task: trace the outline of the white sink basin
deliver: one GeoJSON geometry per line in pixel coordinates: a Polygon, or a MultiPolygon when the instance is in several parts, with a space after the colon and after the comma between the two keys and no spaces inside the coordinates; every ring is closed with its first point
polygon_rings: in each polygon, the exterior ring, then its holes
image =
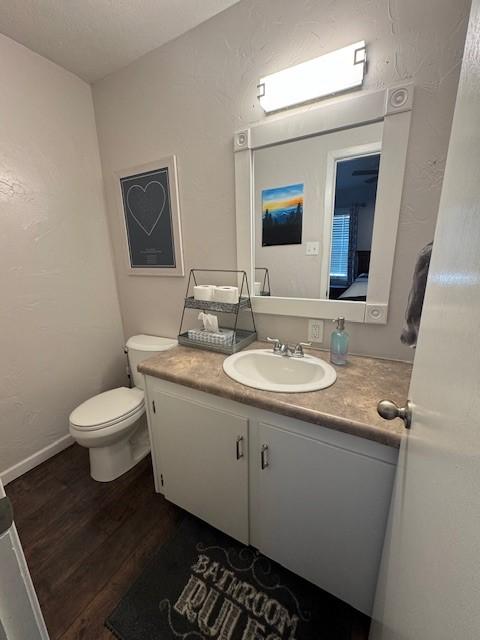
{"type": "Polygon", "coordinates": [[[318,358],[308,355],[301,358],[286,357],[278,354],[274,354],[270,349],[259,349],[239,352],[230,356],[224,360],[223,369],[228,376],[241,384],[261,390],[289,393],[308,392],[323,389],[332,385],[336,379],[336,371],[330,364],[318,358]]]}

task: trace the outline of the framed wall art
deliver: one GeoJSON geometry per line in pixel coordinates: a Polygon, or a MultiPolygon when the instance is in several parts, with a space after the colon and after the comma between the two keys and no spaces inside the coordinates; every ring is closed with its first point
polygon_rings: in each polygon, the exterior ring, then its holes
{"type": "Polygon", "coordinates": [[[133,275],[184,276],[181,230],[176,163],[175,156],[170,156],[151,163],[116,173],[119,189],[120,203],[119,207],[122,219],[122,228],[124,233],[128,272],[133,275]]]}
{"type": "Polygon", "coordinates": [[[262,246],[268,246],[298,244],[302,244],[302,228],[304,193],[304,184],[295,184],[262,190],[262,246]]]}

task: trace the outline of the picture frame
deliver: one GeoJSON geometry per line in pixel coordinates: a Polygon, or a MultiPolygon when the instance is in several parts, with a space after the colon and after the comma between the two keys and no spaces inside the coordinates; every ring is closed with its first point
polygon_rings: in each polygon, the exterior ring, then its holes
{"type": "Polygon", "coordinates": [[[156,276],[184,276],[184,267],[176,158],[174,154],[155,161],[115,172],[115,179],[117,184],[118,206],[124,243],[124,251],[126,258],[126,269],[129,275],[156,276]]]}
{"type": "Polygon", "coordinates": [[[262,190],[262,247],[291,245],[302,244],[304,195],[304,183],[296,183],[262,190]]]}

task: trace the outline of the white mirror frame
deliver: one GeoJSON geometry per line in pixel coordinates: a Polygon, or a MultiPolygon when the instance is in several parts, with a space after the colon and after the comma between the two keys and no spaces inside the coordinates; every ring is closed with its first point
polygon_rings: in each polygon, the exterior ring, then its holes
{"type": "MultiPolygon", "coordinates": [[[[346,97],[334,99],[317,106],[256,125],[238,132],[234,136],[237,248],[237,268],[247,272],[250,284],[254,282],[254,244],[253,240],[254,222],[254,151],[261,148],[362,125],[383,121],[383,131],[370,264],[369,279],[366,302],[265,296],[252,296],[252,302],[255,313],[330,319],[342,316],[353,322],[386,324],[405,169],[413,99],[413,84],[409,83],[383,90],[367,91],[346,97]]],[[[326,199],[334,196],[326,193],[326,199]]]]}

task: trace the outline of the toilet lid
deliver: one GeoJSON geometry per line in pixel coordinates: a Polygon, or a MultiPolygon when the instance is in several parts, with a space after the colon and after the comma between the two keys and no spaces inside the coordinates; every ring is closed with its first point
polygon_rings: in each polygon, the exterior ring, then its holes
{"type": "Polygon", "coordinates": [[[129,417],[136,412],[143,409],[144,405],[144,391],[137,388],[132,388],[120,387],[97,395],[84,402],[73,411],[70,416],[70,423],[76,427],[88,429],[100,428],[113,425],[129,417]]]}

